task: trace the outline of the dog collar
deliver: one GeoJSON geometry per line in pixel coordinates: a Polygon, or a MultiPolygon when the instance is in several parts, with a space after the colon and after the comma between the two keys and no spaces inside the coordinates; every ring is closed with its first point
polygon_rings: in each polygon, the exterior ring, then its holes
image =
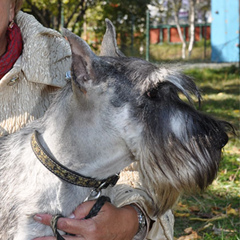
{"type": "Polygon", "coordinates": [[[57,161],[57,160],[50,157],[46,150],[43,147],[38,139],[38,135],[39,133],[35,130],[31,138],[31,146],[33,151],[40,162],[50,171],[58,177],[67,182],[77,186],[93,188],[97,189],[102,188],[100,189],[106,188],[110,185],[114,186],[117,182],[119,178],[119,174],[116,174],[105,179],[101,180],[97,180],[93,178],[84,176],[72,170],[67,168],[57,161]]]}

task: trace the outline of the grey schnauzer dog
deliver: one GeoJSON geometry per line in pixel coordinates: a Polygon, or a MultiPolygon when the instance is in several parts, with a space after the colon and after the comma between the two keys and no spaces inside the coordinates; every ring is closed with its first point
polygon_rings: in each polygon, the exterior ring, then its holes
{"type": "Polygon", "coordinates": [[[115,30],[111,22],[107,20],[107,30],[103,40],[100,56],[96,56],[84,41],[66,29],[63,34],[69,39],[72,51],[72,79],[67,84],[57,95],[44,117],[31,123],[20,131],[0,139],[0,239],[29,240],[39,236],[52,235],[51,229],[33,221],[32,216],[37,213],[42,212],[67,216],[90,194],[92,189],[116,183],[115,174],[133,162],[138,162],[141,178],[146,190],[155,203],[153,207],[156,214],[161,214],[173,206],[182,192],[205,188],[212,182],[217,173],[222,149],[229,139],[226,133],[228,124],[214,119],[196,110],[191,102],[193,94],[200,100],[199,90],[190,78],[174,70],[157,66],[144,60],[125,56],[118,49],[115,37],[115,30]],[[73,185],[78,182],[80,186],[73,185]],[[180,96],[185,96],[185,100],[180,96]]]}

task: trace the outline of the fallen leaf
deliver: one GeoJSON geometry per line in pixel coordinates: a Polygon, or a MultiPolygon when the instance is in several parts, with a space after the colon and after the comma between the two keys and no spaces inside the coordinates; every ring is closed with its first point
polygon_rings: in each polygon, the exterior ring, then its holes
{"type": "Polygon", "coordinates": [[[203,231],[208,228],[213,226],[213,224],[211,223],[209,223],[207,224],[201,228],[198,229],[198,232],[203,231]]]}
{"type": "Polygon", "coordinates": [[[174,215],[176,217],[188,217],[191,215],[188,213],[181,213],[175,212],[174,215]]]}
{"type": "Polygon", "coordinates": [[[222,214],[215,216],[209,219],[199,218],[188,218],[191,219],[189,220],[196,221],[211,222],[224,219],[229,217],[226,215],[228,214],[222,214]]]}
{"type": "Polygon", "coordinates": [[[199,212],[200,210],[198,206],[192,206],[188,208],[193,212],[199,212]]]}
{"type": "Polygon", "coordinates": [[[222,210],[218,207],[216,206],[212,206],[214,207],[211,207],[211,212],[215,215],[219,215],[220,213],[221,212],[216,210],[222,210]]]}
{"type": "Polygon", "coordinates": [[[238,213],[235,209],[231,208],[230,208],[226,210],[226,214],[228,215],[232,215],[237,216],[238,214],[238,213]]]}
{"type": "Polygon", "coordinates": [[[181,203],[183,202],[179,202],[175,208],[175,210],[180,211],[188,211],[188,206],[184,204],[181,203]]]}
{"type": "Polygon", "coordinates": [[[209,219],[197,218],[189,218],[189,220],[193,221],[197,221],[208,222],[209,219]]]}
{"type": "Polygon", "coordinates": [[[221,209],[217,206],[210,207],[214,210],[219,210],[221,209]]]}
{"type": "Polygon", "coordinates": [[[192,227],[189,227],[185,229],[184,228],[184,232],[187,234],[193,233],[191,232],[193,231],[192,227]]]}
{"type": "Polygon", "coordinates": [[[221,213],[218,211],[216,211],[212,209],[211,212],[215,215],[219,215],[221,213]]]}

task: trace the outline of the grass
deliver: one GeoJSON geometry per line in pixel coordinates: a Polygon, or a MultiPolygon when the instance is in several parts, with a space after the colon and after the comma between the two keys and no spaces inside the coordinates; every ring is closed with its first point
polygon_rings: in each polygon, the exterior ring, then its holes
{"type": "Polygon", "coordinates": [[[229,122],[234,126],[237,136],[231,135],[228,143],[224,149],[223,156],[218,175],[211,186],[205,192],[192,196],[183,196],[174,210],[175,218],[175,238],[180,240],[189,239],[222,240],[240,240],[240,191],[240,181],[239,177],[240,171],[240,142],[239,138],[240,134],[239,115],[240,100],[239,93],[239,73],[236,67],[230,67],[218,69],[194,69],[185,71],[187,74],[194,77],[198,86],[202,89],[203,101],[201,110],[216,117],[229,122]]]}
{"type": "MultiPolygon", "coordinates": [[[[181,54],[182,48],[182,44],[172,44],[164,43],[162,44],[151,44],[150,47],[150,60],[152,61],[156,61],[167,62],[171,61],[177,62],[181,60],[182,62],[181,54]]],[[[194,46],[191,57],[191,61],[198,62],[203,62],[210,61],[211,53],[211,47],[210,40],[206,41],[206,49],[204,46],[204,40],[194,43],[194,46]]],[[[188,56],[187,49],[186,47],[186,58],[185,62],[189,60],[187,56],[188,56]]]]}

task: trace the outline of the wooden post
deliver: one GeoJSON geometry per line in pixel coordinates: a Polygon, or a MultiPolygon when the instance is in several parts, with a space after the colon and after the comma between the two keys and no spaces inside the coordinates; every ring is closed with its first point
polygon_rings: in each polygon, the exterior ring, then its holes
{"type": "Polygon", "coordinates": [[[146,15],[146,60],[149,61],[149,43],[150,45],[149,36],[149,13],[150,15],[149,10],[147,10],[146,15]]]}

